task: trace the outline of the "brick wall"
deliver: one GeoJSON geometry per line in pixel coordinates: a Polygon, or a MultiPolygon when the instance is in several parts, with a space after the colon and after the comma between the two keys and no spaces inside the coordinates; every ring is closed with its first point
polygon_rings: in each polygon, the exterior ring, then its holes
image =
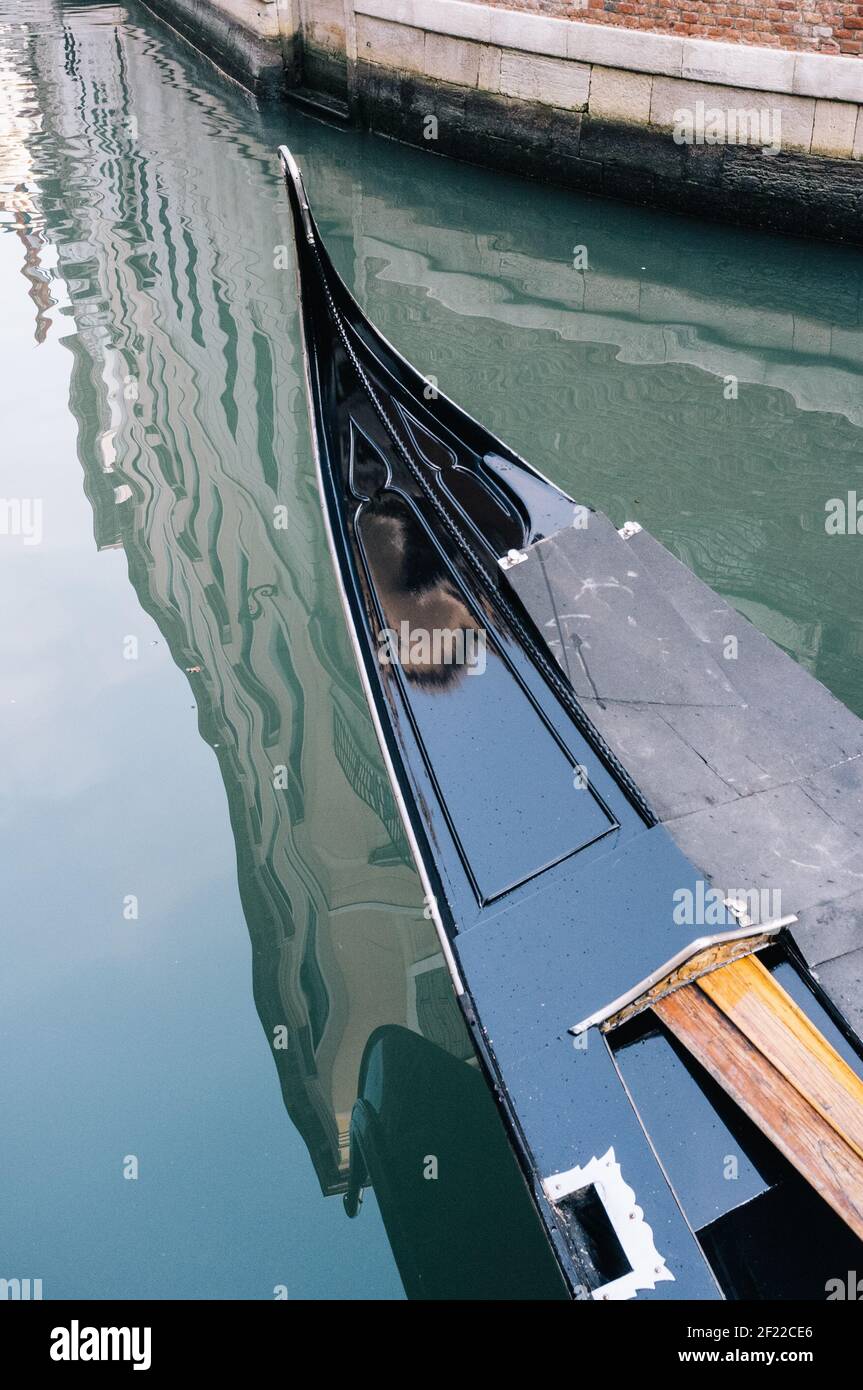
{"type": "Polygon", "coordinates": [[[540,0],[482,0],[501,8],[524,11],[560,18],[732,42],[830,54],[863,55],[863,2],[843,0],[726,0],[540,0]]]}

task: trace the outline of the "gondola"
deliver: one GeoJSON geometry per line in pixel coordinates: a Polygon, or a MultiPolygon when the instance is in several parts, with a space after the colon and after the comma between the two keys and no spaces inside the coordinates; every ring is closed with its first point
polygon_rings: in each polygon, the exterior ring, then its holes
{"type": "Polygon", "coordinates": [[[830,1275],[859,1266],[863,1228],[863,1089],[856,995],[818,979],[813,960],[831,932],[812,912],[850,897],[824,861],[821,886],[793,878],[794,844],[781,861],[762,789],[788,796],[774,812],[786,837],[809,835],[793,774],[744,795],[716,770],[723,757],[778,759],[791,717],[819,727],[813,779],[843,767],[852,799],[863,726],[807,674],[739,617],[636,525],[617,530],[604,515],[574,501],[440,392],[376,331],[335,271],[314,220],[298,164],[284,145],[279,151],[293,222],[311,429],[327,535],[357,665],[395,799],[455,991],[546,1236],[571,1297],[584,1300],[827,1297],[830,1275]],[[742,691],[715,657],[718,624],[743,624],[765,691],[742,691]],[[780,879],[791,910],[758,911],[766,864],[780,879]],[[747,815],[745,801],[764,809],[758,828],[741,837],[728,818],[747,815]],[[803,1262],[799,1252],[801,1221],[818,1233],[803,1262]],[[737,867],[744,896],[721,887],[737,867]]]}

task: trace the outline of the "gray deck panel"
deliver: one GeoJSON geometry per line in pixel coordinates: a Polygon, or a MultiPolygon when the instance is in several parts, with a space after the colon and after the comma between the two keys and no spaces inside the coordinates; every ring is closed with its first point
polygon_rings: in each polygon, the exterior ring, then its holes
{"type": "Polygon", "coordinates": [[[859,1036],[863,1037],[863,947],[818,966],[816,974],[825,990],[859,1036]]]}
{"type": "Polygon", "coordinates": [[[783,741],[799,745],[804,738],[812,743],[811,755],[826,766],[863,753],[863,721],[832,695],[820,682],[710,588],[654,538],[642,529],[625,542],[643,563],[644,568],[685,621],[693,637],[721,654],[725,637],[732,635],[738,639],[737,659],[723,664],[734,669],[729,676],[742,701],[748,706],[771,712],[787,725],[783,741]]]}
{"type": "Polygon", "coordinates": [[[794,930],[795,939],[811,965],[820,967],[823,962],[832,961],[856,951],[863,950],[863,889],[844,898],[821,904],[802,910],[794,930]]]}
{"type": "Polygon", "coordinates": [[[820,771],[815,775],[805,778],[802,785],[808,796],[820,806],[834,819],[863,833],[863,757],[858,756],[820,771]]]}
{"type": "Polygon", "coordinates": [[[596,512],[585,530],[565,531],[535,545],[507,575],[562,667],[567,670],[589,716],[626,766],[677,843],[712,883],[724,889],[772,888],[780,891],[782,913],[800,915],[794,936],[809,965],[817,965],[824,987],[858,1030],[863,1015],[863,722],[813,677],[642,529],[624,541],[608,519],[596,512]],[[737,637],[737,659],[725,659],[728,636],[737,637]]]}
{"type": "Polygon", "coordinates": [[[695,643],[685,621],[634,557],[610,521],[599,513],[592,513],[585,529],[573,528],[533,547],[537,564],[516,566],[509,574],[516,589],[538,622],[546,641],[564,666],[579,697],[654,704],[730,705],[741,702],[723,669],[704,644],[695,643]]]}
{"type": "Polygon", "coordinates": [[[819,903],[841,899],[855,892],[863,881],[863,838],[832,818],[807,796],[801,785],[794,784],[770,789],[722,806],[667,822],[667,828],[682,851],[717,885],[725,889],[763,888],[778,891],[781,896],[781,915],[796,913],[819,903]]]}
{"type": "Polygon", "coordinates": [[[794,738],[794,720],[789,716],[782,718],[766,710],[749,705],[737,708],[718,710],[682,708],[662,713],[664,717],[682,739],[705,760],[714,772],[736,796],[744,797],[795,781],[824,768],[824,751],[817,746],[817,739],[794,738]]]}
{"type": "Polygon", "coordinates": [[[661,707],[636,704],[599,704],[592,700],[582,700],[586,712],[618,754],[621,760],[640,786],[649,787],[651,806],[662,821],[737,798],[738,792],[711,768],[702,753],[669,725],[661,707]]]}

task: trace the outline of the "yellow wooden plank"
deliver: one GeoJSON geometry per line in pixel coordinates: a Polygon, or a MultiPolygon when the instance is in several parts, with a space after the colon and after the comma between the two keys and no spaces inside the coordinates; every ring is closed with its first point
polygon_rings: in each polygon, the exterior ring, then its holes
{"type": "Polygon", "coordinates": [[[694,983],[668,995],[653,1005],[654,1012],[791,1163],[858,1236],[863,1240],[863,1159],[723,1012],[712,1003],[704,990],[694,983]]]}
{"type": "Polygon", "coordinates": [[[784,989],[754,956],[748,956],[699,979],[698,986],[859,1156],[863,1159],[863,1081],[840,1056],[784,989]]]}

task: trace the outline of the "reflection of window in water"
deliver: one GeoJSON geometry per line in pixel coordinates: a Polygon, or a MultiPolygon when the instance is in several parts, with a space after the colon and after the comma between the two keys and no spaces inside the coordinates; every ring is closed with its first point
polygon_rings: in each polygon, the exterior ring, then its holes
{"type": "MultiPolygon", "coordinates": [[[[378,816],[391,840],[393,853],[392,858],[400,862],[409,862],[409,853],[389,783],[379,766],[372,762],[360,746],[337,701],[333,705],[333,745],[336,757],[348,782],[359,798],[378,816]]],[[[383,855],[373,853],[376,862],[385,862],[383,855]]]]}
{"type": "Polygon", "coordinates": [[[317,911],[314,904],[310,902],[308,923],[301,964],[299,971],[299,981],[307,1006],[308,1021],[313,1049],[317,1050],[323,1036],[330,1010],[329,996],[319,964],[317,954],[317,911]]]}
{"type": "Polygon", "coordinates": [[[407,1023],[411,1028],[454,1056],[464,1060],[472,1060],[475,1056],[469,1035],[453,989],[453,985],[442,954],[437,953],[408,967],[407,1023]]]}

